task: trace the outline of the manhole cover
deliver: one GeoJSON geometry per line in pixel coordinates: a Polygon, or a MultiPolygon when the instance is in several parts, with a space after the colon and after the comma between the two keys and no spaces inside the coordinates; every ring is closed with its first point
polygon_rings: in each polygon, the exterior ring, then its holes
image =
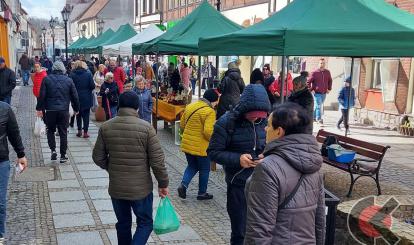
{"type": "Polygon", "coordinates": [[[54,167],[28,167],[23,173],[19,174],[14,173],[14,181],[27,182],[49,181],[55,179],[55,171],[54,167]]]}

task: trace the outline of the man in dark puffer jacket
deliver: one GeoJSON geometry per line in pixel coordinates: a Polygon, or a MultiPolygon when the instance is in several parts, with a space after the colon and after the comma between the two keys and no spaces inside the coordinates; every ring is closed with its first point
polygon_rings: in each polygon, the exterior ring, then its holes
{"type": "Polygon", "coordinates": [[[64,64],[60,61],[56,61],[53,65],[53,73],[44,78],[41,85],[40,94],[36,107],[37,115],[41,117],[45,116],[45,122],[47,126],[47,134],[48,144],[51,150],[51,160],[57,160],[55,136],[56,127],[60,137],[60,151],[61,157],[60,162],[64,164],[68,159],[66,155],[67,145],[67,129],[69,125],[69,104],[72,103],[72,107],[76,115],[79,110],[79,101],[77,91],[72,79],[65,75],[66,71],[64,64]],[[46,115],[43,115],[42,111],[46,111],[46,115]]]}
{"type": "Polygon", "coordinates": [[[265,146],[265,128],[267,124],[267,113],[270,109],[270,103],[265,88],[259,84],[250,84],[245,89],[240,98],[240,102],[236,105],[234,109],[226,113],[216,122],[207,152],[210,159],[224,166],[226,183],[227,183],[227,209],[231,222],[232,233],[231,236],[231,245],[243,244],[246,220],[246,203],[244,191],[246,181],[252,173],[254,168],[258,163],[265,146]]]}
{"type": "Polygon", "coordinates": [[[245,87],[244,81],[242,79],[240,70],[237,66],[235,62],[231,62],[228,66],[228,70],[226,71],[225,76],[221,82],[218,90],[222,94],[217,108],[217,119],[219,118],[238,103],[240,99],[240,95],[243,91],[245,87]]]}

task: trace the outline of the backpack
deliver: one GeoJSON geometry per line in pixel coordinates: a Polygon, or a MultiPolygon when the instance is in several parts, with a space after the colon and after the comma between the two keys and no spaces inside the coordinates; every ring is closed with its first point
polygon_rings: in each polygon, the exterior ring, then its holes
{"type": "Polygon", "coordinates": [[[334,135],[330,135],[326,137],[322,145],[321,150],[321,155],[325,157],[327,157],[328,156],[328,152],[327,147],[333,144],[337,144],[339,143],[337,137],[333,136],[334,135]]]}

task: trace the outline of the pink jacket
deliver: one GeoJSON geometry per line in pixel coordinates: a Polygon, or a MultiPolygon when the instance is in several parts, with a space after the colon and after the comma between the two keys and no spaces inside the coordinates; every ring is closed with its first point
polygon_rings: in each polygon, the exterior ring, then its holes
{"type": "Polygon", "coordinates": [[[182,66],[182,68],[180,70],[181,78],[185,88],[189,88],[190,84],[190,79],[192,70],[190,69],[192,68],[182,66]]]}

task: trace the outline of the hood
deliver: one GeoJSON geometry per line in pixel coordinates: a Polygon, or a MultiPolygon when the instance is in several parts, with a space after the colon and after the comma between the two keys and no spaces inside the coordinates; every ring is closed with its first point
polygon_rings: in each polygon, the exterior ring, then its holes
{"type": "Polygon", "coordinates": [[[241,115],[251,111],[264,111],[268,112],[271,108],[267,93],[263,85],[259,84],[251,84],[247,86],[246,87],[241,95],[239,103],[236,105],[235,110],[241,115]]]}
{"type": "Polygon", "coordinates": [[[267,144],[264,151],[264,155],[266,156],[280,152],[284,153],[286,157],[287,162],[294,168],[300,172],[304,174],[310,174],[319,171],[322,165],[323,161],[318,144],[314,136],[307,134],[293,134],[271,142],[267,144]]]}
{"type": "Polygon", "coordinates": [[[241,73],[240,69],[236,68],[231,68],[226,71],[226,77],[227,75],[230,79],[235,80],[239,80],[241,77],[241,73]]]}
{"type": "Polygon", "coordinates": [[[80,75],[86,72],[87,72],[87,70],[82,68],[78,68],[73,71],[73,72],[78,75],[80,75]]]}

